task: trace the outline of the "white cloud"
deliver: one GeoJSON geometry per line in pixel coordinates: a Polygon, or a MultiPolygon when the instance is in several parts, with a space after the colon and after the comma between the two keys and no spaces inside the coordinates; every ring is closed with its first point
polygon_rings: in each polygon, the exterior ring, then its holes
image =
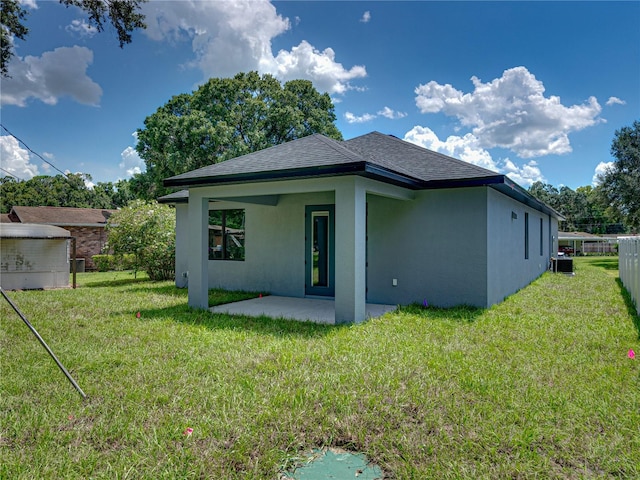
{"type": "Polygon", "coordinates": [[[291,22],[277,13],[275,7],[266,0],[246,0],[230,2],[209,2],[187,0],[172,2],[150,2],[143,5],[143,11],[146,15],[147,28],[144,32],[153,40],[190,41],[196,58],[192,64],[203,72],[205,78],[216,77],[230,77],[239,72],[256,70],[262,73],[270,73],[283,81],[300,78],[311,80],[318,89],[325,92],[341,94],[353,88],[348,81],[366,76],[366,69],[362,66],[354,66],[348,69],[336,61],[334,49],[328,48],[320,51],[305,40],[288,50],[281,50],[274,56],[272,48],[272,39],[291,28],[291,22]]]}
{"type": "Polygon", "coordinates": [[[86,70],[93,61],[93,53],[89,48],[75,46],[57,48],[52,51],[44,52],[41,57],[27,56],[23,58],[13,57],[9,64],[8,72],[11,77],[2,79],[2,90],[0,100],[2,104],[25,106],[28,98],[34,98],[50,105],[56,105],[60,97],[69,96],[80,103],[90,105],[98,105],[102,92],[102,88],[87,75],[86,70]]]}
{"type": "Polygon", "coordinates": [[[357,116],[350,112],[346,112],[344,115],[346,121],[351,124],[356,123],[365,123],[371,121],[376,118],[376,115],[366,113],[360,116],[357,116]]]}
{"type": "Polygon", "coordinates": [[[481,146],[481,142],[472,133],[468,133],[461,137],[453,135],[448,137],[445,141],[441,141],[436,134],[429,127],[415,126],[403,136],[405,140],[428,149],[450,156],[492,171],[505,174],[521,186],[528,187],[536,181],[545,181],[545,180],[535,161],[531,161],[520,168],[508,158],[502,161],[495,161],[489,152],[481,146]]]}
{"type": "Polygon", "coordinates": [[[386,106],[381,110],[379,112],[378,110],[377,114],[386,118],[391,119],[398,119],[403,118],[407,116],[407,113],[403,112],[394,111],[394,110],[386,106]]]}
{"type": "Polygon", "coordinates": [[[615,162],[611,161],[612,162],[601,162],[596,166],[592,180],[592,186],[596,186],[600,184],[600,176],[605,174],[610,169],[613,167],[615,162]]]}
{"type": "Polygon", "coordinates": [[[360,22],[364,23],[368,23],[370,21],[371,17],[370,11],[365,11],[363,14],[363,15],[360,20],[360,22]]]}
{"type": "Polygon", "coordinates": [[[0,158],[2,159],[1,168],[7,172],[0,172],[0,176],[4,176],[8,172],[18,178],[23,180],[27,180],[35,176],[39,175],[38,167],[30,162],[31,160],[29,151],[21,146],[19,142],[12,136],[5,135],[0,137],[0,158]]]}
{"type": "Polygon", "coordinates": [[[366,113],[360,116],[357,116],[351,112],[346,112],[344,115],[345,120],[350,124],[355,123],[365,123],[373,120],[380,116],[393,120],[400,119],[406,117],[407,113],[395,111],[389,107],[385,106],[382,110],[378,111],[377,114],[366,113]]]}
{"type": "Polygon", "coordinates": [[[456,136],[449,136],[445,141],[441,141],[436,134],[429,127],[415,126],[405,134],[404,140],[434,151],[439,152],[478,166],[494,171],[498,171],[498,166],[492,158],[490,153],[481,147],[477,138],[473,134],[468,133],[462,137],[456,136]]]}
{"type": "Polygon", "coordinates": [[[32,9],[36,9],[38,8],[36,2],[36,0],[19,0],[19,3],[24,6],[32,9]]]}
{"type": "Polygon", "coordinates": [[[264,61],[265,72],[274,74],[280,79],[284,81],[295,79],[307,79],[312,81],[317,89],[324,92],[342,94],[353,88],[348,81],[366,76],[366,69],[362,66],[355,66],[348,70],[344,68],[342,64],[335,61],[335,52],[330,47],[321,52],[304,40],[300,44],[289,51],[281,50],[273,60],[271,67],[264,61]]]}
{"type": "MultiPolygon", "coordinates": [[[[141,173],[147,168],[144,161],[138,154],[134,147],[129,146],[121,152],[121,161],[119,165],[119,168],[125,171],[126,175],[130,177],[136,174],[141,173]]],[[[137,143],[137,132],[134,132],[132,135],[137,143]]]]}
{"type": "Polygon", "coordinates": [[[607,106],[610,106],[616,104],[623,105],[627,104],[625,103],[627,102],[617,97],[612,96],[612,97],[609,98],[606,103],[607,106]]]}
{"type": "Polygon", "coordinates": [[[572,132],[582,130],[601,121],[598,117],[602,109],[595,97],[590,97],[587,102],[581,105],[564,106],[558,96],[544,97],[545,89],[543,83],[535,78],[525,67],[516,67],[503,72],[503,76],[484,84],[475,76],[471,78],[475,88],[472,93],[463,93],[449,84],[441,85],[434,81],[416,87],[416,104],[422,113],[434,113],[441,112],[449,116],[456,116],[463,126],[472,128],[472,132],[479,140],[484,148],[501,147],[510,149],[521,157],[526,158],[554,154],[568,153],[572,151],[568,136],[572,132]]]}
{"type": "Polygon", "coordinates": [[[75,19],[70,24],[65,27],[65,30],[71,33],[77,34],[81,37],[92,37],[98,32],[96,28],[87,23],[84,19],[75,19]]]}
{"type": "Polygon", "coordinates": [[[531,186],[534,183],[538,181],[546,184],[546,181],[539,168],[536,161],[531,160],[520,168],[507,157],[503,162],[500,172],[506,174],[511,179],[520,185],[526,188],[531,186]]]}

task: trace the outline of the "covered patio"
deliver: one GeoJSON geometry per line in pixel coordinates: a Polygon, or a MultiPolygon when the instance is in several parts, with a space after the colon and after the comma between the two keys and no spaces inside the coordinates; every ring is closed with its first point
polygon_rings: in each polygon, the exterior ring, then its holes
{"type": "MultiPolygon", "coordinates": [[[[222,313],[255,317],[261,316],[311,322],[323,324],[335,324],[335,301],[330,298],[302,298],[271,295],[217,306],[210,308],[211,313],[222,313]]],[[[396,309],[397,305],[371,304],[367,303],[365,307],[365,318],[376,318],[396,309]]]]}

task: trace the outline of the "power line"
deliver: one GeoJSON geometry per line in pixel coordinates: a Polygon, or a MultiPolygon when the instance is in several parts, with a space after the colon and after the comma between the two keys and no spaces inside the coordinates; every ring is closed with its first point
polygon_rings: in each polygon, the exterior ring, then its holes
{"type": "Polygon", "coordinates": [[[1,127],[10,135],[14,138],[25,147],[28,151],[32,153],[66,177],[68,178],[67,174],[58,168],[49,161],[39,154],[31,149],[27,144],[7,129],[4,125],[0,124],[1,127]]]}
{"type": "Polygon", "coordinates": [[[20,181],[22,181],[24,180],[19,177],[18,177],[14,174],[0,167],[0,170],[13,177],[20,181]]]}

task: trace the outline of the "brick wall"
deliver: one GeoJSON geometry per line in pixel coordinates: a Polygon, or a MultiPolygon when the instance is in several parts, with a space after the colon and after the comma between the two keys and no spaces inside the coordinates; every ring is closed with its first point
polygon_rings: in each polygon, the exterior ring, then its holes
{"type": "Polygon", "coordinates": [[[92,259],[93,255],[101,254],[107,239],[106,231],[104,227],[82,227],[64,226],[63,228],[69,231],[73,237],[76,237],[76,256],[79,258],[85,258],[85,269],[89,271],[96,269],[92,259]]]}

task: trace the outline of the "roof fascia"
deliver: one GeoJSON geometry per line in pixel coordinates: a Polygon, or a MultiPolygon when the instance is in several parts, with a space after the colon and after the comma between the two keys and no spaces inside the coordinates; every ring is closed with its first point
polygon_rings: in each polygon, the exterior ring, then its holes
{"type": "Polygon", "coordinates": [[[540,201],[528,192],[522,187],[507,177],[503,175],[503,182],[490,185],[491,187],[512,198],[534,209],[551,216],[554,217],[560,221],[567,220],[564,216],[546,204],[540,201]]]}
{"type": "MultiPolygon", "coordinates": [[[[248,183],[278,180],[285,180],[350,175],[358,175],[415,190],[487,186],[493,188],[530,207],[561,220],[566,220],[561,214],[542,202],[538,200],[517,184],[504,175],[498,174],[493,176],[443,180],[423,181],[394,172],[374,164],[364,161],[338,165],[323,166],[262,172],[257,172],[218,176],[191,178],[171,178],[164,180],[164,185],[168,187],[190,187],[248,183]]],[[[179,203],[174,200],[166,203],[179,203]]]]}

